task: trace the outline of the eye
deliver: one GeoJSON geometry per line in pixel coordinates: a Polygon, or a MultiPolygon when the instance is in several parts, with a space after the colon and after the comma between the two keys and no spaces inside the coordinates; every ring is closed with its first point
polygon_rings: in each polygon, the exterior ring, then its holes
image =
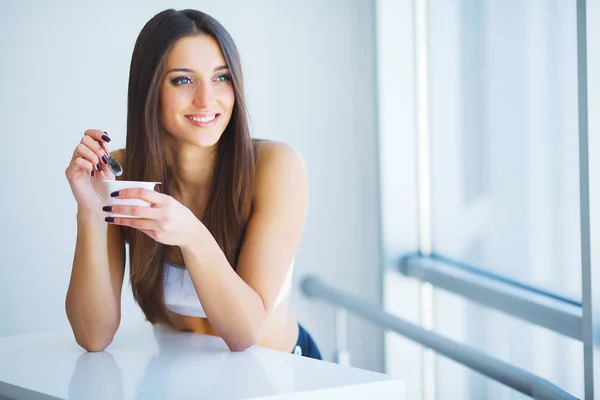
{"type": "Polygon", "coordinates": [[[183,85],[187,85],[191,83],[192,83],[192,79],[186,76],[179,76],[181,77],[177,77],[171,80],[172,84],[177,85],[175,86],[183,85]]]}
{"type": "Polygon", "coordinates": [[[231,80],[231,77],[227,75],[220,75],[215,78],[217,82],[226,82],[231,80]]]}

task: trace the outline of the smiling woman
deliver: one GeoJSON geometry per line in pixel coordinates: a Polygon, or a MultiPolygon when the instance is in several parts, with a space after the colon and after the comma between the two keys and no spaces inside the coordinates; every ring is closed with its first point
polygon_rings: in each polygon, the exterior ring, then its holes
{"type": "Polygon", "coordinates": [[[178,139],[190,144],[202,147],[210,147],[216,143],[230,120],[235,101],[235,97],[231,74],[218,43],[212,36],[204,35],[180,38],[169,53],[166,63],[166,73],[162,83],[160,115],[163,128],[178,139]]]}
{"type": "Polygon", "coordinates": [[[106,164],[109,135],[101,130],[89,129],[76,148],[66,174],[78,206],[78,231],[71,278],[66,300],[66,312],[77,342],[88,351],[101,351],[110,343],[120,323],[121,291],[124,279],[126,242],[130,247],[130,279],[134,297],[149,321],[176,329],[220,336],[232,350],[243,350],[254,344],[315,358],[322,358],[312,338],[298,323],[288,308],[294,257],[303,232],[308,202],[308,187],[306,166],[300,154],[285,143],[252,140],[249,131],[239,55],[231,36],[213,17],[195,10],[167,10],[154,16],[142,29],[134,48],[129,80],[126,148],[111,153],[124,165],[123,180],[160,182],[159,191],[144,189],[124,189],[111,193],[114,198],[143,200],[152,206],[108,205],[103,181],[116,179],[106,164]]]}

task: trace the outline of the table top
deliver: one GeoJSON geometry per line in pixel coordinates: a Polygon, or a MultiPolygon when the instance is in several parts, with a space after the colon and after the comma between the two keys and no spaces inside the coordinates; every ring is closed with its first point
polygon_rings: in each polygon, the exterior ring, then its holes
{"type": "Polygon", "coordinates": [[[145,322],[120,327],[111,345],[103,352],[89,353],[77,345],[71,331],[53,332],[0,338],[0,399],[96,399],[184,399],[189,398],[238,399],[281,398],[289,399],[320,398],[334,399],[383,398],[404,399],[404,381],[387,375],[312,359],[256,346],[241,352],[231,352],[221,338],[185,332],[178,332],[145,322]]]}

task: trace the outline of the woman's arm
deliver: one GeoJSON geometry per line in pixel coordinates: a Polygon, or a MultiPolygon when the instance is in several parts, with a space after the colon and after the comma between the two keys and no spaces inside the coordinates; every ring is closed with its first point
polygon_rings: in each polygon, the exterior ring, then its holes
{"type": "MultiPolygon", "coordinates": [[[[66,298],[66,313],[77,343],[88,351],[102,351],[110,344],[119,325],[120,319],[121,290],[124,276],[125,255],[124,240],[119,226],[107,226],[102,210],[80,210],[77,215],[77,237],[70,281],[66,298]]],[[[112,152],[113,157],[119,157],[119,152],[112,152]]]]}
{"type": "Polygon", "coordinates": [[[292,148],[282,143],[264,142],[259,147],[258,162],[252,213],[250,217],[235,272],[209,231],[200,223],[195,238],[188,246],[181,249],[187,267],[205,312],[211,324],[231,350],[243,350],[255,344],[259,336],[263,323],[274,305],[301,239],[308,207],[308,182],[306,165],[301,155],[292,148]]]}

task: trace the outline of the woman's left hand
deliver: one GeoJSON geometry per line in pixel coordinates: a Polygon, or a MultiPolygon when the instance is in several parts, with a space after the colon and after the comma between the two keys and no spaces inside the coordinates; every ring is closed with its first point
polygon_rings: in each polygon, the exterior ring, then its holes
{"type": "Polygon", "coordinates": [[[111,196],[120,199],[139,199],[151,203],[151,207],[143,206],[113,205],[103,207],[103,210],[110,214],[106,221],[113,224],[135,228],[148,235],[156,241],[167,245],[185,247],[191,244],[196,233],[202,224],[194,214],[186,207],[172,197],[152,190],[137,188],[133,189],[121,189],[117,195],[111,194],[111,196]],[[130,215],[139,218],[112,217],[112,214],[130,215]]]}

